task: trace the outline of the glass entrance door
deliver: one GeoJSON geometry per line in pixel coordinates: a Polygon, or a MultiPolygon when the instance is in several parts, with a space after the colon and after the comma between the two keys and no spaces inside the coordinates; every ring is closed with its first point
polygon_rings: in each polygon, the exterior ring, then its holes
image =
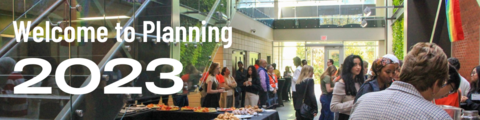
{"type": "Polygon", "coordinates": [[[331,59],[335,62],[334,63],[333,65],[338,69],[340,67],[341,63],[343,63],[344,58],[344,54],[343,47],[339,46],[332,47],[328,46],[330,47],[325,47],[325,53],[327,54],[324,54],[325,59],[324,60],[324,68],[325,70],[328,66],[327,65],[328,60],[331,59]]]}
{"type": "Polygon", "coordinates": [[[307,57],[308,65],[311,65],[314,69],[314,79],[316,80],[320,80],[320,77],[323,72],[324,72],[325,60],[324,54],[325,52],[325,47],[321,46],[317,46],[319,47],[308,47],[306,51],[307,53],[306,52],[307,57]]]}
{"type": "Polygon", "coordinates": [[[337,69],[339,68],[341,63],[343,63],[344,56],[343,47],[341,46],[334,46],[336,47],[328,46],[317,46],[313,47],[307,47],[306,49],[306,53],[308,64],[309,65],[311,65],[314,69],[314,79],[319,80],[320,80],[320,77],[328,66],[327,65],[328,60],[331,59],[334,61],[334,65],[337,69]]]}

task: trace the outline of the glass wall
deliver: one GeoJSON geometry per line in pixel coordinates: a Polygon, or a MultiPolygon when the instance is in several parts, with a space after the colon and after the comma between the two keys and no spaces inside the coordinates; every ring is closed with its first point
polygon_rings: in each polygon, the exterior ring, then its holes
{"type": "Polygon", "coordinates": [[[276,63],[278,68],[281,72],[282,73],[284,72],[287,66],[294,70],[297,68],[294,66],[293,58],[297,57],[297,56],[301,58],[302,59],[306,59],[305,52],[305,42],[274,42],[273,50],[274,50],[273,56],[274,56],[273,62],[276,63]]]}
{"type": "Polygon", "coordinates": [[[376,0],[280,0],[276,1],[272,0],[239,0],[237,10],[254,19],[262,23],[275,29],[284,29],[307,28],[352,28],[362,27],[361,23],[363,19],[368,19],[368,23],[366,27],[383,27],[385,23],[383,17],[376,16],[376,9],[371,9],[371,15],[368,17],[363,16],[363,10],[368,7],[376,7],[376,0]]]}
{"type": "MultiPolygon", "coordinates": [[[[274,42],[274,54],[273,52],[274,57],[273,62],[277,64],[282,74],[285,70],[285,67],[288,66],[292,67],[293,72],[296,68],[294,67],[293,58],[296,57],[300,57],[303,61],[303,59],[307,60],[308,64],[313,66],[315,70],[314,76],[315,80],[319,80],[321,75],[324,71],[325,67],[325,59],[331,58],[335,61],[334,65],[338,68],[342,64],[340,58],[344,58],[349,55],[354,54],[361,56],[363,60],[369,62],[369,69],[373,60],[379,57],[378,54],[378,41],[326,41],[318,42],[307,41],[303,42],[274,42]],[[325,52],[328,48],[328,53],[325,52]],[[344,48],[342,50],[337,48],[344,48]],[[333,46],[339,46],[337,47],[331,47],[333,46]]],[[[319,84],[319,81],[315,82],[319,84]]]]}
{"type": "MultiPolygon", "coordinates": [[[[113,72],[104,72],[99,85],[94,91],[88,94],[82,95],[84,99],[75,101],[80,104],[72,104],[71,100],[79,95],[68,94],[60,90],[55,81],[55,71],[60,63],[65,60],[73,58],[85,58],[97,64],[102,64],[102,60],[106,57],[113,55],[113,58],[123,58],[130,57],[123,54],[107,54],[116,43],[115,30],[114,28],[117,22],[122,26],[127,25],[128,21],[143,3],[143,1],[118,0],[114,1],[100,0],[71,0],[67,1],[61,0],[7,0],[8,4],[2,4],[1,9],[12,12],[12,20],[1,15],[2,23],[1,28],[2,43],[13,41],[13,21],[16,20],[18,25],[22,21],[33,21],[38,18],[38,26],[50,31],[46,26],[57,26],[63,28],[70,26],[75,29],[76,33],[56,32],[56,35],[50,37],[70,37],[75,39],[75,42],[69,43],[62,41],[59,43],[49,42],[33,43],[32,34],[29,35],[30,38],[26,38],[29,42],[16,43],[2,58],[8,57],[17,62],[26,58],[41,58],[48,61],[52,66],[53,71],[49,71],[49,76],[33,86],[38,87],[52,87],[52,94],[47,95],[41,94],[31,94],[25,95],[17,94],[13,94],[13,89],[4,89],[7,94],[2,94],[0,104],[4,108],[11,108],[2,110],[0,114],[0,119],[10,119],[14,118],[23,119],[53,119],[66,107],[73,107],[71,111],[63,114],[71,114],[73,119],[81,118],[84,119],[114,119],[127,99],[132,99],[132,96],[122,94],[106,95],[103,93],[105,85],[112,83],[129,74],[131,70],[130,66],[121,65],[115,67],[113,72]],[[96,30],[103,25],[110,32],[107,36],[103,36],[108,40],[104,43],[99,43],[95,38],[90,36],[94,31],[84,32],[78,32],[80,26],[92,27],[96,30]],[[52,10],[42,17],[41,13],[52,10]],[[94,40],[96,42],[84,42],[94,40]],[[49,20],[50,24],[45,23],[49,20]]],[[[32,65],[27,65],[22,72],[2,71],[2,75],[3,88],[11,88],[6,86],[12,85],[12,81],[18,84],[29,80],[43,72],[44,72],[40,66],[32,65]],[[8,80],[5,78],[15,76],[17,79],[8,80]]],[[[89,81],[90,70],[83,66],[79,65],[74,65],[65,71],[65,82],[70,86],[78,88],[85,84],[89,81]]],[[[136,51],[138,44],[131,44],[128,50],[136,51]]],[[[169,57],[168,52],[167,55],[151,54],[149,56],[163,57],[169,57]]],[[[142,57],[137,57],[134,53],[132,58],[140,61],[142,57]]],[[[135,27],[137,23],[131,22],[129,26],[135,27]]],[[[16,64],[2,64],[2,66],[13,66],[16,64]]],[[[125,85],[128,86],[133,86],[134,82],[125,85]]]]}
{"type": "Polygon", "coordinates": [[[344,44],[345,45],[344,47],[345,55],[347,56],[353,54],[361,56],[363,60],[368,62],[369,64],[369,68],[370,68],[374,60],[378,58],[379,57],[378,54],[378,42],[376,41],[345,41],[344,44]]]}

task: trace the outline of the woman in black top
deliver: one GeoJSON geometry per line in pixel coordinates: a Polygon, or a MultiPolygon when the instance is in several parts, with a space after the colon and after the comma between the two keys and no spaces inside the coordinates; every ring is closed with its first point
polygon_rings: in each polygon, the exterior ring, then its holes
{"type": "Polygon", "coordinates": [[[259,99],[259,95],[258,95],[260,90],[264,90],[262,89],[258,74],[255,67],[251,65],[248,68],[247,80],[240,84],[240,85],[244,87],[246,92],[245,99],[245,106],[251,105],[252,106],[257,105],[259,99]]]}
{"type": "Polygon", "coordinates": [[[313,67],[309,65],[305,65],[302,69],[299,77],[296,82],[296,94],[297,94],[296,101],[304,101],[302,102],[304,103],[302,104],[297,104],[293,107],[295,108],[297,112],[296,111],[297,120],[301,120],[305,119],[306,120],[310,120],[314,118],[317,114],[318,112],[318,108],[315,95],[314,86],[314,82],[312,78],[313,76],[313,67]],[[307,104],[312,110],[307,116],[303,115],[302,116],[300,112],[303,104],[307,104]]]}
{"type": "Polygon", "coordinates": [[[471,89],[467,96],[469,98],[466,100],[462,100],[462,102],[466,102],[466,105],[462,105],[462,108],[466,110],[480,110],[480,99],[478,99],[472,98],[472,95],[476,95],[475,96],[480,94],[480,84],[479,80],[480,76],[480,65],[474,68],[471,73],[471,89]]]}

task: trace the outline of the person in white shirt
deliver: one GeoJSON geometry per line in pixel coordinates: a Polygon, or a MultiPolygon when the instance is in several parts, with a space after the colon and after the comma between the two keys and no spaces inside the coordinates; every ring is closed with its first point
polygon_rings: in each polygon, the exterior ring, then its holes
{"type": "MultiPolygon", "coordinates": [[[[463,96],[467,96],[467,95],[470,90],[470,84],[464,77],[460,75],[461,80],[460,85],[461,95],[463,96]]],[[[451,57],[452,58],[448,58],[448,61],[450,65],[454,66],[457,71],[459,71],[460,67],[461,67],[460,64],[459,60],[457,58],[451,57]]]]}
{"type": "MultiPolygon", "coordinates": [[[[295,89],[296,82],[300,75],[302,68],[301,64],[301,59],[299,57],[295,57],[293,60],[294,62],[295,67],[296,65],[296,69],[293,76],[291,85],[292,91],[292,96],[294,107],[297,104],[302,104],[302,101],[296,101],[295,98],[297,96],[296,93],[296,87],[295,89]]],[[[298,110],[296,110],[296,112],[301,112],[298,110]]],[[[297,118],[301,116],[296,116],[297,118]]],[[[296,113],[295,115],[297,115],[296,113]]]]}

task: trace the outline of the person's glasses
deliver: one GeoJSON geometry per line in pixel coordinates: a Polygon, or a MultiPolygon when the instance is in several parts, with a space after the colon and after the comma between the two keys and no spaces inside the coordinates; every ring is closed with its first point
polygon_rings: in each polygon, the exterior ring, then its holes
{"type": "Polygon", "coordinates": [[[453,90],[450,90],[449,94],[455,93],[458,89],[453,89],[456,88],[452,85],[454,84],[450,84],[450,85],[452,89],[453,90]]]}
{"type": "Polygon", "coordinates": [[[477,74],[477,73],[472,71],[471,74],[471,76],[473,76],[477,74]]]}
{"type": "Polygon", "coordinates": [[[451,89],[449,92],[449,94],[455,93],[457,91],[452,83],[448,84],[445,80],[445,82],[442,87],[442,88],[448,85],[450,85],[451,89]]]}

